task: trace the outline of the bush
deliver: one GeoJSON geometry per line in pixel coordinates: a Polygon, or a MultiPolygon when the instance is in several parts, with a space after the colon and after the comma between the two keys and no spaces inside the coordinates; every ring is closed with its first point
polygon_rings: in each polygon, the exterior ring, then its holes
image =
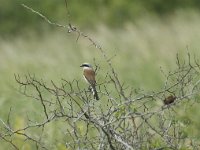
{"type": "MultiPolygon", "coordinates": [[[[15,78],[19,86],[19,91],[28,98],[38,105],[38,111],[35,116],[31,116],[27,115],[27,118],[21,118],[24,127],[19,127],[12,117],[12,110],[8,115],[7,121],[1,120],[1,131],[0,133],[2,142],[8,144],[8,148],[12,147],[16,149],[24,148],[47,149],[138,149],[185,149],[189,148],[194,149],[198,149],[198,142],[187,135],[184,129],[190,125],[186,122],[179,120],[179,116],[176,110],[184,104],[188,105],[197,103],[196,99],[198,99],[200,70],[199,63],[195,60],[191,60],[190,54],[188,54],[188,60],[182,60],[177,56],[177,67],[175,70],[165,74],[166,78],[163,88],[158,91],[146,92],[145,91],[126,87],[119,78],[112,64],[105,51],[90,38],[80,31],[75,27],[69,27],[71,32],[75,32],[88,40],[99,50],[102,55],[102,61],[108,65],[109,70],[104,70],[105,74],[104,80],[96,86],[101,100],[96,101],[93,97],[89,89],[81,87],[78,80],[68,81],[63,78],[61,84],[57,85],[52,81],[48,83],[41,79],[37,79],[34,75],[28,75],[24,77],[15,74],[15,78]],[[53,137],[50,137],[50,132],[53,132],[53,137]]],[[[95,65],[97,73],[101,70],[101,65],[95,65]]]]}
{"type": "MultiPolygon", "coordinates": [[[[15,79],[19,86],[19,91],[29,99],[36,103],[38,107],[37,115],[27,116],[27,118],[20,118],[18,122],[12,117],[13,113],[11,108],[6,121],[0,118],[1,126],[0,136],[3,144],[7,144],[8,148],[23,149],[29,149],[33,147],[37,149],[128,149],[199,149],[199,142],[188,136],[184,129],[191,124],[180,120],[176,110],[184,104],[188,105],[197,103],[199,90],[199,84],[200,70],[199,63],[196,59],[192,60],[189,53],[187,60],[181,60],[178,56],[176,61],[177,67],[175,70],[168,73],[164,73],[166,80],[163,84],[163,88],[158,91],[154,91],[148,92],[132,88],[124,85],[114,68],[111,59],[107,56],[106,51],[91,38],[79,30],[77,27],[69,25],[68,28],[69,33],[75,33],[78,35],[77,40],[81,37],[89,41],[102,55],[102,62],[107,64],[109,70],[102,70],[106,73],[102,83],[97,84],[98,93],[100,97],[99,101],[94,100],[91,92],[86,88],[81,87],[78,80],[68,81],[63,78],[61,84],[57,85],[52,81],[48,83],[41,79],[39,79],[32,75],[27,75],[23,77],[19,75],[15,75],[15,79]],[[49,132],[53,133],[51,138],[49,132]],[[55,127],[52,130],[51,126],[55,127]]],[[[101,68],[101,64],[95,65],[97,73],[101,68]]]]}

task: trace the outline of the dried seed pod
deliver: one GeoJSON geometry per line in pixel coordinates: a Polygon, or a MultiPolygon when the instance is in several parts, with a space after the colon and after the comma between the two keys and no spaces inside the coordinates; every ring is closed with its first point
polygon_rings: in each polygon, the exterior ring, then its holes
{"type": "Polygon", "coordinates": [[[165,105],[168,105],[174,102],[176,98],[177,97],[173,95],[169,95],[171,96],[166,97],[163,102],[164,102],[165,105]]]}

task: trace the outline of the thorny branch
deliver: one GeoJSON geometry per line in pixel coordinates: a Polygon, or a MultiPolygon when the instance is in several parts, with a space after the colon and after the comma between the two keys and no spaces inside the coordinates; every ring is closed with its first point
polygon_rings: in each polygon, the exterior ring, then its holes
{"type": "MultiPolygon", "coordinates": [[[[52,81],[48,84],[29,74],[24,77],[15,74],[15,79],[19,86],[19,91],[25,96],[41,107],[38,111],[40,115],[33,120],[28,117],[26,126],[21,128],[15,129],[12,122],[10,111],[6,122],[0,118],[0,140],[6,143],[16,149],[20,149],[16,141],[17,136],[23,137],[24,142],[35,145],[35,149],[51,149],[58,141],[68,149],[153,149],[173,149],[188,148],[187,141],[189,140],[193,142],[188,147],[199,149],[199,143],[182,134],[183,131],[182,122],[177,119],[176,108],[184,103],[195,103],[194,99],[200,91],[200,66],[196,59],[192,62],[190,54],[188,54],[188,60],[182,63],[177,54],[177,67],[175,70],[165,74],[166,78],[163,88],[159,91],[151,92],[137,91],[133,89],[125,89],[119,79],[117,74],[103,48],[97,44],[94,40],[74,26],[70,23],[67,25],[62,25],[52,22],[45,16],[22,3],[23,7],[38,15],[51,25],[59,27],[68,28],[68,33],[78,33],[77,41],[80,36],[89,40],[100,52],[110,68],[110,72],[99,87],[98,92],[101,97],[101,101],[95,101],[87,89],[81,88],[77,80],[69,81],[62,79],[61,85],[57,85],[52,81]],[[53,143],[48,141],[48,133],[49,131],[48,124],[60,124],[55,133],[60,133],[60,137],[55,136],[53,143]],[[127,90],[131,90],[130,94],[125,94],[127,90]],[[164,103],[158,106],[159,101],[164,103]]],[[[101,69],[98,65],[97,68],[101,69]]]]}
{"type": "Polygon", "coordinates": [[[123,98],[121,91],[117,89],[115,79],[112,83],[108,77],[101,86],[98,91],[101,96],[100,102],[95,101],[92,96],[87,90],[80,88],[78,81],[75,80],[71,82],[63,79],[61,85],[57,85],[52,81],[48,84],[38,79],[34,76],[28,75],[24,77],[15,74],[15,79],[19,85],[19,89],[22,94],[40,104],[42,109],[41,110],[41,119],[33,121],[28,120],[27,125],[23,128],[17,130],[12,128],[12,122],[9,118],[6,123],[1,119],[1,125],[4,131],[0,134],[3,141],[8,143],[17,148],[17,147],[11,138],[15,135],[19,135],[24,137],[28,142],[35,143],[37,149],[49,149],[49,146],[42,144],[46,142],[44,136],[35,137],[33,134],[34,129],[39,128],[43,129],[43,134],[47,134],[46,126],[51,123],[58,122],[62,122],[61,126],[65,132],[62,136],[67,138],[68,140],[62,143],[68,148],[75,149],[79,148],[96,149],[158,149],[161,147],[172,149],[180,149],[180,143],[186,143],[190,138],[182,135],[183,127],[179,124],[183,124],[177,118],[175,109],[185,102],[190,103],[195,103],[194,98],[200,91],[199,84],[200,70],[199,65],[195,62],[194,64],[190,63],[180,64],[175,71],[169,73],[166,77],[166,81],[163,88],[159,91],[146,94],[143,91],[139,92],[131,91],[130,95],[126,95],[129,99],[123,98]],[[155,104],[160,101],[163,101],[163,105],[156,105],[152,106],[152,102],[155,104]],[[108,93],[111,89],[117,91],[117,94],[108,93]],[[159,141],[161,145],[153,146],[155,141],[159,141]]]}

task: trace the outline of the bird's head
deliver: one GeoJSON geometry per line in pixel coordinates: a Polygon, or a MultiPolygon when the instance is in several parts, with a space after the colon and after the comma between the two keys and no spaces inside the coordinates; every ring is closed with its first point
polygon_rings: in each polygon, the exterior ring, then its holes
{"type": "Polygon", "coordinates": [[[92,65],[88,63],[83,63],[83,65],[82,63],[80,67],[87,68],[92,68],[92,65]]]}

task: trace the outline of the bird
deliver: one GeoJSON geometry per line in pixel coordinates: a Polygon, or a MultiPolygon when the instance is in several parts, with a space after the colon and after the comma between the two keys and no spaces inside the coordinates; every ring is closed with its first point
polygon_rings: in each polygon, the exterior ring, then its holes
{"type": "Polygon", "coordinates": [[[84,63],[79,66],[83,68],[83,74],[84,78],[89,85],[91,85],[91,90],[92,88],[93,95],[96,100],[99,100],[98,94],[96,90],[96,84],[95,75],[95,71],[93,69],[92,65],[88,63],[84,63]]]}

